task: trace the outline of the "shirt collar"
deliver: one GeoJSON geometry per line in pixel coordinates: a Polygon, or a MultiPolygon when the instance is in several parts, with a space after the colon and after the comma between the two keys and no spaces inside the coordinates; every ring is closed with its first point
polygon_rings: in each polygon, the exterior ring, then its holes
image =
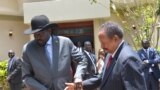
{"type": "Polygon", "coordinates": [[[143,48],[144,52],[145,51],[148,50],[143,48]]]}
{"type": "Polygon", "coordinates": [[[52,38],[50,37],[46,44],[47,45],[51,45],[52,43],[52,38]]]}
{"type": "Polygon", "coordinates": [[[10,59],[11,62],[15,57],[15,56],[11,58],[10,59]]]}
{"type": "Polygon", "coordinates": [[[119,44],[117,49],[116,49],[112,55],[112,59],[114,57],[119,48],[122,44],[124,41],[123,39],[120,44],[119,44]]]}
{"type": "Polygon", "coordinates": [[[85,50],[84,50],[88,55],[89,53],[89,52],[85,50]]]}
{"type": "Polygon", "coordinates": [[[144,47],[143,49],[144,51],[149,50],[149,48],[145,49],[144,47]]]}

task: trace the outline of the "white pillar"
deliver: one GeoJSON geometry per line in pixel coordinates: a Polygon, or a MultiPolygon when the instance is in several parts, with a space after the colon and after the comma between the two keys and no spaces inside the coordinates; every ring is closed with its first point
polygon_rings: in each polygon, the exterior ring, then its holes
{"type": "Polygon", "coordinates": [[[94,27],[94,42],[95,52],[96,56],[98,56],[98,52],[101,47],[101,45],[99,41],[98,35],[99,31],[99,29],[102,23],[103,24],[105,21],[105,19],[95,19],[93,23],[94,27]]]}

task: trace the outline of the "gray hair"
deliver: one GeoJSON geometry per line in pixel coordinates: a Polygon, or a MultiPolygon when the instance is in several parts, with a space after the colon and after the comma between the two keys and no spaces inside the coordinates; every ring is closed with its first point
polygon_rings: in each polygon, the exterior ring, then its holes
{"type": "Polygon", "coordinates": [[[100,28],[100,29],[105,28],[102,30],[104,30],[106,34],[109,38],[113,38],[114,35],[117,35],[121,40],[123,37],[123,30],[121,26],[116,23],[112,22],[107,22],[103,24],[102,24],[100,28]]]}

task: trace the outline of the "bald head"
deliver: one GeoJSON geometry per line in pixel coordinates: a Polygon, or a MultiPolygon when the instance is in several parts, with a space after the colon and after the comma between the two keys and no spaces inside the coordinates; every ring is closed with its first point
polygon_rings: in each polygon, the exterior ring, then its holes
{"type": "Polygon", "coordinates": [[[9,50],[8,53],[9,58],[13,58],[15,56],[15,52],[13,50],[9,50]]]}
{"type": "Polygon", "coordinates": [[[143,40],[142,41],[142,46],[144,49],[148,49],[150,47],[150,43],[149,40],[145,39],[143,40]]]}

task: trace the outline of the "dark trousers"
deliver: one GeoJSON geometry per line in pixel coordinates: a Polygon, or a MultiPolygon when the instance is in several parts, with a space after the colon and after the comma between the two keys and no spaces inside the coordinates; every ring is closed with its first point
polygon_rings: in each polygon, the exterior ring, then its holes
{"type": "Polygon", "coordinates": [[[150,90],[159,90],[159,82],[158,81],[153,74],[154,73],[149,73],[146,78],[147,89],[150,90]]]}
{"type": "Polygon", "coordinates": [[[10,89],[11,90],[22,90],[22,84],[20,83],[16,84],[12,83],[9,83],[10,89]]]}

